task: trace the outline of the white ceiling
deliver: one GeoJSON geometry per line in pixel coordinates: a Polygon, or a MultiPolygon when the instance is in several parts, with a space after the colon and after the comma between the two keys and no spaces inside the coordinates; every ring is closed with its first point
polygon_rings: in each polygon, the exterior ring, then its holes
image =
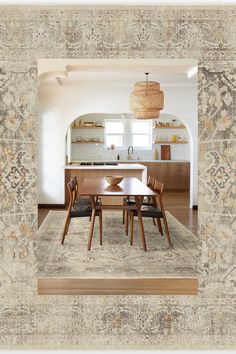
{"type": "Polygon", "coordinates": [[[90,84],[94,83],[130,85],[138,81],[142,81],[146,79],[145,72],[149,72],[149,81],[158,81],[162,85],[180,85],[191,86],[196,84],[196,75],[188,78],[188,74],[192,69],[196,68],[196,62],[192,61],[187,62],[179,61],[169,61],[157,61],[155,66],[153,61],[144,60],[136,62],[132,60],[129,65],[118,61],[105,63],[101,62],[90,62],[77,64],[75,63],[63,61],[63,64],[58,58],[58,63],[56,59],[50,60],[46,59],[39,62],[40,82],[46,84],[57,84],[69,86],[90,84]],[[52,67],[56,69],[58,70],[52,70],[52,67]]]}
{"type": "MultiPolygon", "coordinates": [[[[143,81],[147,78],[145,78],[144,70],[140,70],[139,72],[119,72],[115,71],[97,72],[92,71],[88,72],[84,71],[74,72],[69,72],[67,77],[60,77],[60,84],[65,85],[76,85],[90,83],[109,83],[128,84],[133,83],[139,81],[143,81]]],[[[170,72],[166,72],[150,71],[149,78],[150,81],[157,81],[163,84],[192,84],[196,82],[196,77],[188,78],[186,73],[172,73],[170,69],[170,72]]],[[[53,80],[53,78],[50,79],[53,80]]]]}

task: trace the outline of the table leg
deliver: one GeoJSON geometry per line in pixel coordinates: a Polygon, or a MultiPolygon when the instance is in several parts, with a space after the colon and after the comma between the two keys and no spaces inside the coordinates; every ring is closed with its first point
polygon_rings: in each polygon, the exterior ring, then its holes
{"type": "Polygon", "coordinates": [[[125,210],[125,232],[127,236],[128,234],[128,230],[129,218],[129,214],[128,210],[125,210]]]}
{"type": "Polygon", "coordinates": [[[100,238],[100,245],[102,245],[102,210],[100,210],[99,215],[99,224],[100,238]]]}
{"type": "Polygon", "coordinates": [[[143,197],[135,197],[137,212],[138,220],[140,231],[140,236],[142,243],[144,251],[147,251],[147,249],[145,237],[143,225],[141,211],[141,207],[143,199],[143,197]]]}
{"type": "Polygon", "coordinates": [[[88,246],[87,245],[88,252],[91,248],[92,238],[93,236],[94,226],[96,214],[96,205],[94,197],[91,197],[92,206],[93,210],[92,208],[92,213],[90,227],[89,233],[88,246]]]}
{"type": "Polygon", "coordinates": [[[133,236],[134,220],[134,214],[132,210],[130,213],[131,218],[130,219],[130,225],[131,223],[130,228],[130,245],[133,245],[133,236]]]}

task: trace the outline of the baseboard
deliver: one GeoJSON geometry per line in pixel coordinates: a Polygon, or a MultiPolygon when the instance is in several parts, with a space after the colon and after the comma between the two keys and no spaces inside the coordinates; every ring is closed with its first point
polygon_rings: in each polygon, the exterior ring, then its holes
{"type": "Polygon", "coordinates": [[[194,210],[198,210],[198,205],[193,205],[192,208],[194,210]]]}
{"type": "Polygon", "coordinates": [[[198,291],[198,278],[38,278],[38,294],[41,295],[197,295],[198,291]]]}
{"type": "Polygon", "coordinates": [[[64,204],[38,204],[38,208],[41,209],[41,208],[44,209],[42,208],[51,209],[65,209],[66,207],[66,205],[64,204]]]}

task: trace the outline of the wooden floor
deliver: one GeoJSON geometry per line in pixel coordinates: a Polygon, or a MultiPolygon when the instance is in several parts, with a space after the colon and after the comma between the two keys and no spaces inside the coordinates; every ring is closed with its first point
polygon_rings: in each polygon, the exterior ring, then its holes
{"type": "Polygon", "coordinates": [[[164,202],[165,210],[167,210],[178,220],[188,229],[194,234],[197,235],[198,227],[198,212],[197,210],[193,210],[189,208],[189,192],[187,191],[165,191],[164,194],[163,198],[164,202]]]}
{"type": "MultiPolygon", "coordinates": [[[[189,191],[165,191],[164,196],[164,201],[165,209],[167,210],[178,220],[188,229],[194,234],[197,235],[198,222],[197,217],[197,210],[193,210],[189,208],[189,191]]],[[[50,209],[46,208],[40,208],[38,211],[38,226],[40,226],[50,209]]],[[[59,209],[53,208],[53,210],[62,210],[64,209],[59,209]]]]}
{"type": "Polygon", "coordinates": [[[116,278],[107,279],[105,278],[38,278],[38,294],[41,295],[197,295],[198,291],[198,278],[116,278]]]}

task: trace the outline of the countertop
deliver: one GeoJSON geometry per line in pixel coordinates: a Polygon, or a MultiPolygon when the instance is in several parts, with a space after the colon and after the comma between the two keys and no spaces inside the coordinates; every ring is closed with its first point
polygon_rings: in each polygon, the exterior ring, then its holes
{"type": "Polygon", "coordinates": [[[120,164],[113,166],[115,165],[87,165],[83,166],[77,165],[67,165],[63,168],[68,169],[75,169],[96,170],[94,169],[101,170],[125,170],[132,169],[143,170],[147,167],[138,163],[132,164],[126,163],[128,164],[122,164],[118,163],[120,164]]]}
{"type": "MultiPolygon", "coordinates": [[[[77,165],[73,165],[77,163],[79,164],[82,162],[115,162],[119,164],[125,163],[126,164],[131,164],[129,163],[135,164],[139,164],[143,162],[143,163],[147,162],[154,163],[188,163],[191,161],[187,160],[83,160],[79,161],[73,161],[73,163],[74,164],[69,166],[75,166],[77,165]]],[[[107,166],[110,167],[112,166],[107,166]]]]}

